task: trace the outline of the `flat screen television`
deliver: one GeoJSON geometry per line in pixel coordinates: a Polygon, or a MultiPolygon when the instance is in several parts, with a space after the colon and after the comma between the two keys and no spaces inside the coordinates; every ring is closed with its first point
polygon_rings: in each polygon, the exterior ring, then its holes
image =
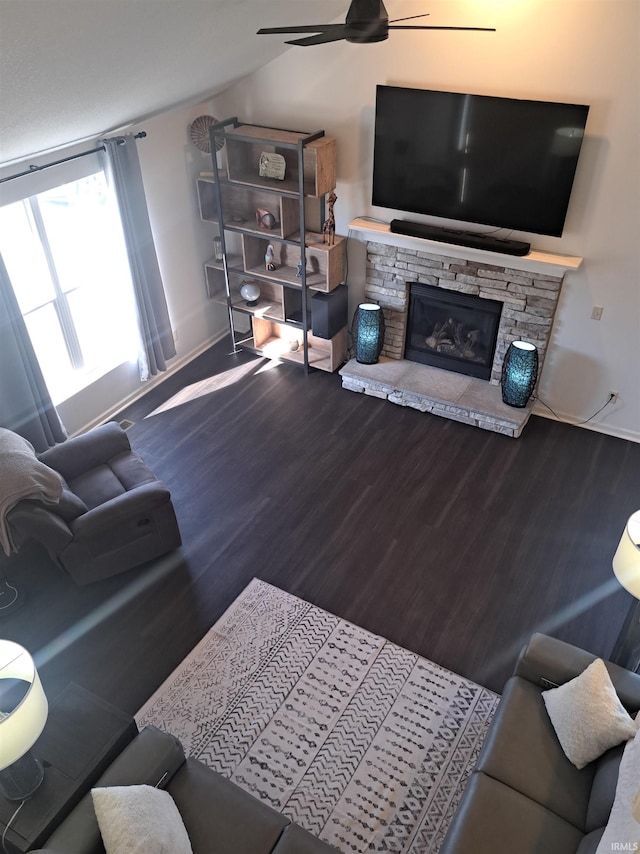
{"type": "Polygon", "coordinates": [[[378,85],[376,101],[372,203],[377,206],[494,227],[555,236],[562,234],[588,113],[589,106],[378,85]]]}

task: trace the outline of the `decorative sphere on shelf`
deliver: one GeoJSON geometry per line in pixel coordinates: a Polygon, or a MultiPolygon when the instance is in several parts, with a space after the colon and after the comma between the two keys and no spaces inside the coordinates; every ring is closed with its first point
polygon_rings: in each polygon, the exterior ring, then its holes
{"type": "Polygon", "coordinates": [[[245,301],[247,306],[252,307],[256,306],[260,295],[260,287],[256,282],[250,281],[244,281],[240,288],[240,294],[245,301]]]}

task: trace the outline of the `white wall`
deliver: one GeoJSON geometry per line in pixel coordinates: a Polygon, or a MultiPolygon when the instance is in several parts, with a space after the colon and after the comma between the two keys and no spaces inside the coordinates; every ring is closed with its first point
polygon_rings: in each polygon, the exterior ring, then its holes
{"type": "MultiPolygon", "coordinates": [[[[601,431],[640,440],[640,187],[638,141],[640,133],[638,37],[640,30],[639,0],[443,0],[387,0],[390,18],[430,11],[425,23],[448,25],[495,26],[497,33],[395,32],[387,42],[376,45],[351,45],[346,42],[310,48],[295,48],[212,101],[209,111],[221,118],[237,114],[242,120],[312,131],[321,128],[338,139],[337,229],[346,235],[349,220],[364,214],[390,220],[394,213],[370,207],[375,88],[378,83],[590,104],[587,132],[563,238],[530,236],[535,248],[585,257],[581,270],[566,277],[539,394],[561,416],[578,421],[588,417],[606,401],[609,389],[619,391],[621,399],[591,422],[601,431]],[[605,307],[601,322],[590,320],[592,305],[605,307]]],[[[350,269],[351,302],[355,305],[362,288],[362,265],[355,260],[350,269]]]]}
{"type": "MultiPolygon", "coordinates": [[[[146,130],[147,137],[137,142],[150,217],[172,325],[176,335],[177,356],[168,363],[171,373],[227,331],[226,308],[206,299],[203,262],[212,256],[212,225],[201,222],[198,209],[195,180],[200,171],[212,169],[209,156],[200,153],[189,141],[189,126],[192,120],[207,111],[205,104],[166,113],[131,130],[146,130]]],[[[140,383],[136,365],[125,364],[118,367],[89,387],[58,406],[63,421],[69,432],[74,433],[111,415],[119,406],[165,378],[168,374],[160,374],[148,383],[140,383]]]]}

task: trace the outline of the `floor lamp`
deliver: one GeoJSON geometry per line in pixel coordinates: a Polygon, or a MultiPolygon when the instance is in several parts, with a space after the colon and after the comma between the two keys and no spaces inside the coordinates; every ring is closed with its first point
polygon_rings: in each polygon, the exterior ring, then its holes
{"type": "Polygon", "coordinates": [[[631,515],[628,521],[613,559],[613,569],[618,581],[636,600],[631,605],[611,655],[611,660],[634,672],[640,668],[640,510],[631,515]]]}

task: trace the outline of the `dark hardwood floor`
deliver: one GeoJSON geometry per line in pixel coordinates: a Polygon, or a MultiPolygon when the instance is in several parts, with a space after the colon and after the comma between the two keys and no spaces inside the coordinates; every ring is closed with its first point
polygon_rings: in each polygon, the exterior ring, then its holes
{"type": "Polygon", "coordinates": [[[274,366],[248,355],[228,356],[229,344],[223,341],[120,415],[135,422],[128,432],[133,446],[171,489],[184,543],[182,550],[156,563],[87,587],[78,587],[36,548],[25,549],[11,564],[14,576],[29,596],[21,610],[1,620],[2,635],[25,645],[36,656],[45,689],[52,696],[70,680],[134,713],[182,659],[255,575],[500,692],[520,648],[536,629],[608,656],[631,600],[612,576],[611,560],[627,517],[640,506],[640,445],[534,416],[518,441],[342,390],[339,375],[305,374],[292,365],[274,366]],[[182,387],[218,373],[218,390],[149,418],[145,416],[182,387]]]}

